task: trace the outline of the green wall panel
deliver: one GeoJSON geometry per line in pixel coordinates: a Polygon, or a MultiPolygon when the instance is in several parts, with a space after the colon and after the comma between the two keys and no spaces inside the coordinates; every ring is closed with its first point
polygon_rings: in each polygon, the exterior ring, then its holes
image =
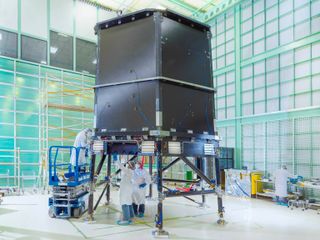
{"type": "Polygon", "coordinates": [[[18,138],[17,140],[16,138],[16,144],[18,148],[19,148],[23,151],[24,150],[38,150],[39,148],[39,140],[37,139],[22,138],[18,138]]]}
{"type": "Polygon", "coordinates": [[[13,71],[14,69],[14,60],[4,58],[0,58],[0,69],[9,70],[13,71]]]}
{"type": "Polygon", "coordinates": [[[39,162],[39,152],[21,152],[20,154],[20,158],[22,163],[33,163],[38,164],[39,162]]]}
{"type": "Polygon", "coordinates": [[[0,123],[13,123],[14,121],[14,113],[12,112],[4,111],[0,111],[0,123]]]}
{"type": "Polygon", "coordinates": [[[208,22],[212,28],[212,54],[214,81],[217,91],[216,102],[218,131],[222,138],[221,145],[236,148],[236,167],[247,166],[252,169],[264,170],[266,174],[272,174],[282,163],[286,163],[293,172],[307,177],[320,177],[319,165],[320,153],[318,149],[320,139],[317,132],[320,125],[316,128],[312,128],[320,115],[320,0],[305,1],[297,0],[259,0],[255,1],[245,0],[225,11],[208,22]],[[231,57],[235,57],[236,61],[228,60],[229,53],[231,57]]]}
{"type": "Polygon", "coordinates": [[[35,127],[23,126],[18,125],[16,126],[17,136],[21,136],[31,138],[38,138],[39,136],[39,127],[37,126],[35,127]]]}
{"type": "Polygon", "coordinates": [[[14,149],[14,139],[12,138],[0,138],[0,148],[1,150],[6,149],[14,149]]]}
{"type": "Polygon", "coordinates": [[[30,113],[16,113],[16,119],[17,123],[29,125],[34,125],[38,126],[39,124],[39,115],[30,113]]]}
{"type": "Polygon", "coordinates": [[[20,87],[16,87],[16,97],[18,98],[30,100],[37,101],[39,101],[39,93],[38,89],[32,89],[20,87]]]}
{"type": "MultiPolygon", "coordinates": [[[[39,183],[39,178],[38,174],[41,161],[45,160],[48,147],[52,145],[73,145],[74,138],[81,129],[88,127],[93,127],[93,114],[79,111],[77,108],[93,106],[93,90],[88,88],[94,85],[94,77],[72,72],[67,72],[61,69],[52,68],[23,61],[5,58],[0,57],[0,156],[1,172],[5,173],[9,170],[10,178],[5,178],[0,180],[0,187],[7,184],[17,186],[19,177],[20,181],[20,187],[33,187],[39,183]],[[18,176],[18,168],[17,161],[20,161],[20,176],[18,176]],[[66,108],[70,108],[75,110],[63,110],[66,108]]],[[[63,161],[70,161],[69,156],[63,156],[63,161]]]]}
{"type": "MultiPolygon", "coordinates": [[[[0,109],[2,109],[6,111],[13,110],[14,110],[14,102],[13,98],[9,96],[6,97],[2,96],[4,97],[0,97],[0,109]]],[[[0,122],[1,120],[2,112],[1,114],[0,112],[0,122]]]]}
{"type": "Polygon", "coordinates": [[[12,124],[0,124],[0,130],[1,136],[8,136],[12,137],[14,134],[14,128],[12,124]]]}
{"type": "Polygon", "coordinates": [[[0,71],[0,82],[5,83],[13,84],[14,80],[14,76],[12,72],[0,71]]]}
{"type": "Polygon", "coordinates": [[[21,111],[31,113],[38,113],[39,111],[39,102],[34,101],[17,100],[16,103],[16,109],[17,111],[21,111]]]}
{"type": "Polygon", "coordinates": [[[16,72],[21,73],[23,73],[33,75],[39,75],[39,66],[35,64],[31,64],[26,62],[19,61],[17,62],[16,63],[16,72]]]}
{"type": "Polygon", "coordinates": [[[16,84],[17,86],[26,87],[39,88],[39,77],[35,77],[21,74],[17,74],[16,79],[16,84]]]}
{"type": "Polygon", "coordinates": [[[12,85],[8,85],[0,84],[0,96],[4,96],[5,97],[7,96],[12,97],[14,94],[14,87],[12,85]]]}

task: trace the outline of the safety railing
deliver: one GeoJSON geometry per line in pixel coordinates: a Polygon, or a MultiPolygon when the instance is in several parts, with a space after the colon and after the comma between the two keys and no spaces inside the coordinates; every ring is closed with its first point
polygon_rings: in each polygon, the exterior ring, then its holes
{"type": "Polygon", "coordinates": [[[81,147],[67,146],[50,146],[49,149],[49,184],[54,186],[59,185],[64,185],[73,186],[81,184],[81,183],[89,180],[90,165],[87,163],[83,163],[79,164],[79,160],[80,152],[86,149],[81,147]],[[60,152],[68,153],[67,158],[68,162],[63,162],[59,163],[57,162],[58,156],[60,152]],[[58,173],[58,169],[68,170],[64,172],[62,176],[64,180],[59,179],[58,173]],[[75,165],[72,165],[70,161],[72,154],[75,154],[75,165]],[[86,170],[87,165],[89,168],[86,170]]]}

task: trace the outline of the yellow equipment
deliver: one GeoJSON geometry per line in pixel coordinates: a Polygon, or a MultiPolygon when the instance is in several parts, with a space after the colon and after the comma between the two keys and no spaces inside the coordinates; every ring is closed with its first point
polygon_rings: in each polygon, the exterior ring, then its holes
{"type": "Polygon", "coordinates": [[[256,195],[258,191],[259,192],[262,192],[262,186],[261,182],[258,181],[262,179],[263,174],[264,173],[260,172],[256,171],[258,172],[251,172],[251,195],[256,195]]]}

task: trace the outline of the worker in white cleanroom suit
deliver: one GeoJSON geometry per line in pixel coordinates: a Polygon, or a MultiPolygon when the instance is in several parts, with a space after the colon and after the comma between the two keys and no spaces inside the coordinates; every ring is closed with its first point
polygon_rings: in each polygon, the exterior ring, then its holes
{"type": "Polygon", "coordinates": [[[140,217],[140,218],[144,217],[145,207],[145,202],[147,187],[151,182],[151,178],[148,172],[143,168],[143,165],[140,161],[136,166],[133,176],[133,182],[134,184],[132,197],[133,199],[133,208],[135,216],[140,217]]]}
{"type": "Polygon", "coordinates": [[[274,176],[275,178],[275,195],[277,199],[278,203],[286,203],[287,200],[286,199],[288,195],[287,185],[288,179],[288,178],[293,177],[293,175],[287,171],[287,167],[284,164],[281,168],[276,171],[274,176]]]}
{"type": "MultiPolygon", "coordinates": [[[[78,166],[79,166],[86,163],[86,151],[89,146],[93,133],[92,129],[88,128],[86,128],[78,133],[74,142],[74,145],[72,145],[76,148],[80,148],[79,153],[78,162],[78,166]]],[[[76,166],[76,152],[73,148],[70,161],[73,166],[76,166]]]]}
{"type": "Polygon", "coordinates": [[[133,169],[135,168],[135,164],[132,162],[128,162],[126,167],[119,161],[118,160],[118,165],[121,170],[121,177],[120,186],[119,197],[120,203],[122,210],[122,219],[118,220],[116,224],[123,225],[128,225],[132,223],[132,219],[134,216],[132,205],[132,199],[133,185],[132,181],[133,173],[133,169]]]}

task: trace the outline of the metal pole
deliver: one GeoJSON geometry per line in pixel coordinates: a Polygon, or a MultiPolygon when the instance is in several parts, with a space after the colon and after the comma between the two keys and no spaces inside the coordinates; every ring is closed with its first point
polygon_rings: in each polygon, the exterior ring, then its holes
{"type": "Polygon", "coordinates": [[[20,193],[20,189],[21,181],[20,183],[21,179],[20,180],[21,172],[21,167],[20,163],[21,165],[20,156],[20,147],[18,147],[17,150],[17,156],[18,172],[18,177],[17,175],[18,179],[17,177],[18,183],[18,190],[20,193]]]}
{"type": "Polygon", "coordinates": [[[159,142],[156,142],[156,151],[157,171],[157,182],[158,198],[158,202],[156,219],[156,225],[155,223],[157,230],[153,231],[153,235],[158,236],[166,236],[170,235],[164,230],[163,229],[163,203],[164,197],[163,193],[162,174],[163,171],[162,166],[162,156],[161,141],[157,141],[159,142]]]}
{"type": "MultiPolygon", "coordinates": [[[[127,161],[124,165],[126,166],[126,164],[130,162],[135,160],[137,157],[137,155],[134,155],[132,158],[127,161]]],[[[115,175],[118,175],[121,171],[121,169],[118,169],[115,173],[115,175]]]]}
{"type": "Polygon", "coordinates": [[[221,187],[220,186],[221,182],[220,175],[219,158],[217,157],[213,160],[215,160],[216,180],[216,185],[217,185],[216,189],[217,197],[218,209],[219,219],[217,222],[217,223],[222,225],[226,223],[224,219],[224,209],[222,199],[221,187]]]}
{"type": "MultiPolygon", "coordinates": [[[[183,194],[182,197],[184,197],[184,198],[193,202],[199,204],[197,201],[187,196],[183,196],[183,194]]],[[[163,186],[164,189],[171,190],[167,187],[163,186]]]]}
{"type": "MultiPolygon", "coordinates": [[[[207,159],[203,158],[198,159],[200,160],[200,170],[205,173],[204,168],[205,166],[205,162],[203,162],[207,159]]],[[[202,194],[202,207],[204,207],[205,206],[206,198],[205,194],[202,194]]],[[[201,180],[201,188],[203,192],[204,190],[204,182],[205,181],[201,180]]]]}
{"type": "Polygon", "coordinates": [[[167,166],[163,167],[163,169],[161,170],[165,171],[171,167],[172,166],[179,161],[180,161],[180,158],[176,158],[176,159],[170,162],[167,166]]]}
{"type": "Polygon", "coordinates": [[[185,157],[183,156],[181,156],[181,158],[192,170],[196,172],[198,176],[206,182],[213,188],[214,188],[214,186],[211,181],[207,176],[206,177],[202,171],[201,171],[192,163],[185,157]]]}
{"type": "Polygon", "coordinates": [[[94,188],[95,182],[94,184],[95,172],[95,164],[96,154],[93,153],[91,156],[91,161],[90,178],[90,192],[88,206],[88,219],[89,221],[93,221],[93,211],[94,213],[93,204],[94,192],[94,188]]]}
{"type": "MultiPolygon", "coordinates": [[[[204,172],[204,158],[198,157],[195,159],[196,167],[202,172],[204,172]]],[[[200,207],[204,207],[205,201],[205,195],[203,194],[201,195],[202,203],[201,202],[200,207]]],[[[201,190],[204,191],[204,182],[202,178],[200,181],[201,186],[201,190]]],[[[198,176],[198,180],[200,177],[201,176],[198,176]]]]}
{"type": "Polygon", "coordinates": [[[163,178],[163,180],[162,178],[163,182],[173,182],[186,183],[190,183],[195,184],[199,183],[200,179],[194,180],[187,180],[177,179],[163,178]]]}
{"type": "MultiPolygon", "coordinates": [[[[151,156],[149,156],[149,173],[150,177],[152,177],[153,171],[152,166],[153,168],[153,157],[151,156]]],[[[151,200],[152,196],[152,184],[150,184],[149,187],[149,197],[151,200]]]]}
{"type": "Polygon", "coordinates": [[[106,155],[106,153],[103,153],[103,155],[97,167],[96,173],[97,177],[100,173],[102,169],[103,165],[105,161],[106,155]]]}
{"type": "Polygon", "coordinates": [[[111,169],[111,154],[108,154],[107,169],[107,181],[106,185],[107,183],[106,194],[106,202],[107,200],[106,204],[109,204],[110,202],[110,187],[111,183],[110,185],[111,169]]]}
{"type": "Polygon", "coordinates": [[[108,184],[107,182],[102,192],[99,197],[97,202],[96,203],[94,207],[94,212],[96,210],[102,198],[102,197],[105,193],[108,186],[108,184]]]}

